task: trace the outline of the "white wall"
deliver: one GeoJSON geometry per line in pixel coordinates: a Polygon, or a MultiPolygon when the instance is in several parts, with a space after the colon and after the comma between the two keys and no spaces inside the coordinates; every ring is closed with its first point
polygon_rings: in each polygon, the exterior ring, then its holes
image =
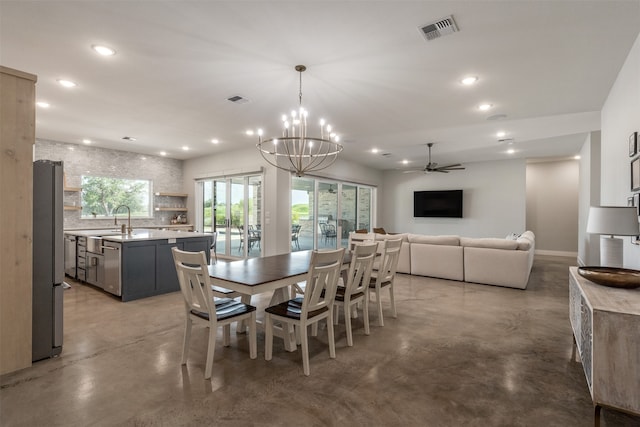
{"type": "Polygon", "coordinates": [[[379,201],[383,214],[377,224],[392,232],[404,232],[441,235],[448,234],[473,237],[504,237],[511,233],[525,231],[525,208],[526,204],[525,189],[525,161],[521,159],[502,161],[466,163],[464,171],[454,171],[447,174],[439,173],[424,174],[419,172],[408,174],[397,171],[386,171],[383,176],[384,180],[379,201]],[[413,191],[430,190],[454,190],[463,189],[463,218],[413,218],[413,191]]]}
{"type": "Polygon", "coordinates": [[[592,236],[586,232],[588,216],[590,206],[600,206],[600,183],[601,169],[600,165],[601,159],[600,155],[601,145],[601,132],[597,131],[589,134],[580,152],[581,161],[580,159],[579,177],[580,181],[579,188],[579,224],[578,247],[578,265],[599,265],[599,236],[592,236]]]}
{"type": "MultiPolygon", "coordinates": [[[[602,205],[608,205],[627,206],[627,197],[632,194],[630,190],[630,159],[628,155],[628,136],[635,131],[640,132],[640,36],[638,36],[612,88],[601,112],[602,135],[601,148],[601,199],[602,205]]],[[[630,237],[624,237],[624,263],[627,268],[640,269],[640,246],[631,244],[630,237]]]]}
{"type": "Polygon", "coordinates": [[[574,160],[531,163],[527,165],[526,180],[527,193],[526,212],[526,228],[534,231],[536,236],[536,252],[541,254],[569,256],[577,256],[578,250],[578,230],[579,168],[579,162],[574,160]]]}

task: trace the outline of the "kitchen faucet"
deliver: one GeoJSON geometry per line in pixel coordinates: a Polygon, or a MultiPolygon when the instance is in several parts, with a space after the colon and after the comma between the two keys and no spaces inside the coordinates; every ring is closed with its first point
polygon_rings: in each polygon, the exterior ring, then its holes
{"type": "Polygon", "coordinates": [[[131,214],[130,209],[128,206],[124,205],[120,205],[114,209],[114,223],[117,227],[118,223],[117,220],[117,214],[118,210],[122,207],[125,207],[128,211],[128,227],[127,225],[126,229],[124,224],[122,224],[122,230],[121,228],[122,234],[124,234],[126,230],[130,236],[132,233],[133,228],[131,226],[131,214]]]}

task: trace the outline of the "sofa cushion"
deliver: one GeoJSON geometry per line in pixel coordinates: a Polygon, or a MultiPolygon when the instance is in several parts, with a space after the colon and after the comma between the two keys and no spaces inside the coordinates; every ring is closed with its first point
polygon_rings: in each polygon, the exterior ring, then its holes
{"type": "Polygon", "coordinates": [[[514,250],[518,249],[518,242],[514,240],[503,239],[497,238],[471,238],[461,237],[460,242],[461,246],[468,247],[486,248],[497,249],[514,250]]]}
{"type": "Polygon", "coordinates": [[[407,233],[387,234],[382,234],[376,233],[375,235],[375,239],[376,241],[389,240],[396,240],[400,239],[404,242],[408,242],[408,235],[407,233]]]}
{"type": "Polygon", "coordinates": [[[460,237],[458,236],[447,235],[437,236],[428,235],[412,234],[408,234],[407,238],[410,243],[426,244],[441,245],[456,246],[460,246],[460,237]]]}

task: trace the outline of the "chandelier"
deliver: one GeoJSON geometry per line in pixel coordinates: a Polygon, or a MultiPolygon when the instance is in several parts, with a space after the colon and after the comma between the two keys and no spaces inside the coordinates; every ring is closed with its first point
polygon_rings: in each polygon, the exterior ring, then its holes
{"type": "Polygon", "coordinates": [[[339,142],[339,136],[332,132],[332,127],[321,118],[319,125],[319,136],[308,136],[307,127],[308,111],[302,107],[302,74],[307,68],[303,65],[298,65],[294,68],[299,74],[299,109],[291,111],[290,116],[282,115],[283,128],[282,135],[283,136],[262,140],[263,129],[258,130],[258,142],[256,146],[265,160],[270,164],[280,169],[292,172],[300,177],[310,172],[325,169],[335,162],[337,155],[344,149],[339,142]]]}

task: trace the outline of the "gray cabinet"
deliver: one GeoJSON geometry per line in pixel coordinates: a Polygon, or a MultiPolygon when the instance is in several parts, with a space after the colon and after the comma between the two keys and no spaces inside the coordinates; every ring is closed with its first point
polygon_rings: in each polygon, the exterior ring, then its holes
{"type": "Polygon", "coordinates": [[[586,379],[595,406],[596,424],[598,424],[600,407],[607,407],[634,414],[640,414],[640,289],[618,289],[598,285],[580,276],[576,267],[571,267],[569,289],[570,305],[569,310],[571,323],[576,345],[583,367],[586,379]]]}
{"type": "Polygon", "coordinates": [[[122,301],[128,301],[180,290],[171,250],[172,247],[190,251],[205,251],[209,260],[212,237],[206,237],[199,237],[175,239],[145,240],[126,242],[122,242],[121,259],[122,289],[122,301]]]}

